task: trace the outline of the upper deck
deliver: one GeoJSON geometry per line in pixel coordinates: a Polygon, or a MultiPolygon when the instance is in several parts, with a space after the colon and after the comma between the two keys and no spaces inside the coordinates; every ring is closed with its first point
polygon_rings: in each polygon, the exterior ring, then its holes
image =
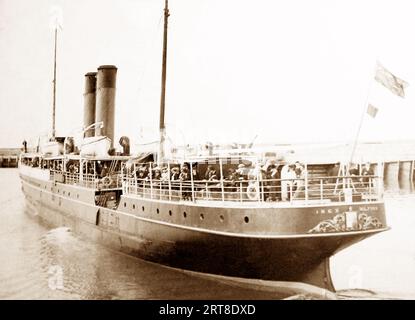
{"type": "Polygon", "coordinates": [[[168,163],[159,165],[152,163],[127,163],[123,165],[122,175],[123,187],[123,195],[155,200],[192,203],[208,206],[219,206],[230,207],[234,206],[255,207],[279,207],[302,206],[381,201],[383,196],[383,176],[375,174],[373,168],[366,168],[362,166],[350,169],[345,166],[314,164],[299,164],[295,166],[274,161],[266,161],[262,164],[258,159],[224,158],[213,158],[207,159],[193,159],[183,163],[168,163]]]}
{"type": "Polygon", "coordinates": [[[322,164],[288,164],[273,160],[262,162],[256,158],[224,157],[217,157],[194,159],[179,163],[174,161],[158,165],[153,162],[143,162],[138,158],[126,157],[90,158],[75,156],[65,156],[43,159],[31,154],[21,158],[22,173],[42,179],[92,189],[98,192],[117,190],[126,197],[137,197],[152,200],[193,203],[206,206],[239,207],[291,207],[348,203],[381,201],[383,193],[383,179],[381,175],[375,174],[373,168],[365,168],[361,166],[351,169],[345,166],[322,164]]]}

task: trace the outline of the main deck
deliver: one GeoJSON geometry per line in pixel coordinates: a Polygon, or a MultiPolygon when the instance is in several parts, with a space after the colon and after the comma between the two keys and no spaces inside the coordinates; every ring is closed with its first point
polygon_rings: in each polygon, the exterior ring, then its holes
{"type": "MultiPolygon", "coordinates": [[[[54,197],[58,196],[63,200],[76,194],[76,200],[94,208],[106,208],[136,217],[179,226],[185,228],[195,228],[212,232],[232,233],[243,235],[270,236],[359,231],[386,228],[386,223],[382,198],[382,178],[373,174],[351,175],[339,166],[337,176],[331,176],[332,168],[326,168],[320,165],[304,165],[298,174],[292,169],[291,175],[284,173],[288,165],[277,165],[269,162],[266,167],[245,159],[239,161],[219,159],[204,162],[199,160],[177,163],[171,162],[161,165],[130,158],[100,160],[65,157],[54,159],[22,161],[21,171],[22,177],[29,177],[54,197]]],[[[105,220],[106,211],[102,210],[94,217],[97,223],[105,220]]]]}

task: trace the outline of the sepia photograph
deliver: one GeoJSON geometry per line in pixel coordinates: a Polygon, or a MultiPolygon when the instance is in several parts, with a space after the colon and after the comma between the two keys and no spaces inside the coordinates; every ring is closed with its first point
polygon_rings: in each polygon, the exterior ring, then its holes
{"type": "Polygon", "coordinates": [[[0,0],[0,300],[108,300],[161,301],[154,312],[157,316],[258,315],[257,300],[415,300],[415,148],[415,47],[413,39],[415,3],[408,0],[295,0],[291,1],[257,0],[0,0]],[[185,301],[207,301],[196,306],[185,301]]]}

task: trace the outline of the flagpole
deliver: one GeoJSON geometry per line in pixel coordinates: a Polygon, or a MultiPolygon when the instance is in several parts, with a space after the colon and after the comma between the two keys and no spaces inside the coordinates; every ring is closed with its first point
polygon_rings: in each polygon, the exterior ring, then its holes
{"type": "Polygon", "coordinates": [[[57,49],[57,43],[58,29],[58,25],[56,24],[54,32],[54,63],[53,82],[53,95],[52,114],[52,136],[53,142],[55,139],[56,130],[55,125],[55,121],[56,101],[56,75],[57,49]]]}
{"type": "Polygon", "coordinates": [[[374,76],[376,71],[376,64],[375,67],[373,74],[371,75],[366,97],[364,106],[360,120],[355,139],[354,140],[349,163],[353,163],[353,158],[356,150],[360,134],[361,129],[363,124],[369,101],[370,96],[372,89],[374,80],[374,76]]]}

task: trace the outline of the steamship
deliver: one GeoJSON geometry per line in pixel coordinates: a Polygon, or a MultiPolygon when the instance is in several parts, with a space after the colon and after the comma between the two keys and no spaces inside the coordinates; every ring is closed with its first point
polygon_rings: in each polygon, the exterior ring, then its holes
{"type": "Polygon", "coordinates": [[[53,226],[65,226],[77,233],[104,245],[137,257],[176,268],[228,276],[256,279],[303,282],[334,290],[330,274],[329,260],[332,255],[359,241],[388,229],[385,216],[381,174],[351,176],[340,166],[337,175],[332,175],[332,163],[304,163],[301,177],[284,178],[283,172],[289,167],[287,161],[274,155],[246,152],[223,154],[195,155],[184,158],[166,155],[164,142],[166,138],[164,119],[166,80],[167,31],[169,12],[167,0],[164,11],[162,87],[160,111],[160,134],[159,151],[151,153],[130,154],[130,142],[126,136],[119,140],[122,151],[116,151],[114,140],[115,99],[117,68],[111,65],[100,66],[96,71],[85,74],[83,140],[77,143],[73,137],[56,137],[53,119],[53,134],[47,142],[35,149],[26,149],[19,157],[19,172],[23,192],[30,208],[43,220],[53,226]],[[264,175],[264,164],[276,172],[276,176],[271,177],[264,175]]]}

